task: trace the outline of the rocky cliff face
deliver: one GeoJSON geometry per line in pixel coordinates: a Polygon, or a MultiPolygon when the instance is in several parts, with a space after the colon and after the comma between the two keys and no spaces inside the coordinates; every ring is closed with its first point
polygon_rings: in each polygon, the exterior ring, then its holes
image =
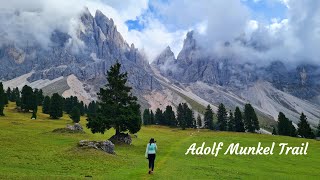
{"type": "MultiPolygon", "coordinates": [[[[217,58],[213,55],[208,53],[197,44],[197,42],[193,36],[193,32],[189,32],[186,37],[183,47],[176,59],[173,59],[174,55],[168,51],[168,48],[162,52],[153,64],[164,77],[169,79],[173,82],[178,82],[183,84],[184,88],[188,89],[200,97],[215,105],[223,103],[232,109],[236,106],[241,106],[248,102],[252,103],[258,111],[277,120],[278,111],[286,112],[288,116],[297,124],[299,115],[302,112],[308,113],[311,124],[316,125],[320,117],[319,106],[320,85],[318,80],[320,79],[320,66],[305,64],[301,64],[295,67],[289,66],[283,62],[279,61],[275,61],[265,66],[258,65],[253,63],[237,62],[236,59],[226,58],[217,58]]],[[[226,42],[225,46],[229,46],[233,44],[227,43],[226,42]]]]}
{"type": "Polygon", "coordinates": [[[161,89],[160,84],[152,78],[152,72],[148,62],[144,55],[133,45],[129,46],[118,31],[116,26],[113,21],[107,17],[101,12],[97,11],[93,17],[87,9],[86,9],[79,18],[79,26],[76,32],[77,38],[73,40],[69,34],[56,30],[52,33],[50,47],[42,47],[38,45],[19,47],[12,44],[0,47],[0,79],[6,81],[28,73],[32,72],[31,76],[26,80],[30,83],[46,79],[53,80],[62,76],[67,77],[74,74],[80,81],[87,85],[85,90],[94,93],[106,82],[105,77],[106,72],[112,64],[118,61],[123,65],[123,70],[129,72],[129,83],[133,86],[135,93],[139,95],[149,92],[153,89],[161,89]]]}

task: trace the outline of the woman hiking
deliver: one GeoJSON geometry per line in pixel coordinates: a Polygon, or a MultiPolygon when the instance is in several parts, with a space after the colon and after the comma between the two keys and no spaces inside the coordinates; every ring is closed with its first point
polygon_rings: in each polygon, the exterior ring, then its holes
{"type": "Polygon", "coordinates": [[[154,169],[154,163],[156,155],[157,148],[156,141],[154,141],[154,137],[153,139],[152,137],[147,145],[145,156],[149,161],[149,174],[152,174],[154,169]]]}

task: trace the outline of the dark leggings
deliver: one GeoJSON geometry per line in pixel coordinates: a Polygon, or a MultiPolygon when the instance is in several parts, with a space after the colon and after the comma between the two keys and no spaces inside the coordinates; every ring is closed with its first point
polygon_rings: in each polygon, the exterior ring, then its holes
{"type": "Polygon", "coordinates": [[[153,172],[154,169],[154,163],[156,156],[155,154],[148,154],[149,165],[149,169],[152,169],[153,172]]]}

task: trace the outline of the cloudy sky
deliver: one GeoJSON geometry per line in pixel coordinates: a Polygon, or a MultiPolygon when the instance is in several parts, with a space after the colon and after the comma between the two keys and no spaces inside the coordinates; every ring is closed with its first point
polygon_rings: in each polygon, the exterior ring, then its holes
{"type": "Polygon", "coordinates": [[[168,44],[176,55],[181,50],[185,34],[191,30],[195,31],[200,42],[211,51],[220,54],[235,54],[240,58],[252,60],[261,59],[284,59],[291,61],[306,60],[312,62],[319,62],[320,53],[318,49],[320,45],[320,1],[316,0],[199,0],[80,0],[30,0],[26,1],[20,0],[0,0],[0,36],[22,41],[24,36],[31,36],[45,45],[52,30],[56,28],[63,29],[73,35],[77,22],[75,18],[84,6],[88,7],[93,15],[98,8],[106,15],[114,19],[118,29],[128,43],[133,43],[147,54],[150,60],[154,59],[168,44]],[[244,36],[244,38],[254,40],[267,49],[262,52],[235,44],[231,49],[221,49],[220,44],[226,41],[231,41],[240,36],[244,36]],[[12,16],[8,12],[20,13],[19,18],[12,16]]]}

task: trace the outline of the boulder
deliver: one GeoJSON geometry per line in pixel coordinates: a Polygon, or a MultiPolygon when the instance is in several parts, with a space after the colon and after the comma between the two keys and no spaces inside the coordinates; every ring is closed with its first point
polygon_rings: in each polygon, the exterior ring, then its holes
{"type": "Polygon", "coordinates": [[[129,146],[132,142],[131,136],[129,134],[121,133],[120,134],[114,135],[109,139],[112,143],[117,144],[129,144],[129,146]]]}
{"type": "Polygon", "coordinates": [[[73,124],[75,125],[67,125],[66,128],[73,131],[83,131],[83,127],[78,123],[73,124]]]}
{"type": "Polygon", "coordinates": [[[110,154],[115,154],[114,148],[115,146],[110,140],[102,141],[94,141],[82,140],[79,142],[79,146],[82,147],[94,148],[95,149],[101,150],[110,154]]]}

